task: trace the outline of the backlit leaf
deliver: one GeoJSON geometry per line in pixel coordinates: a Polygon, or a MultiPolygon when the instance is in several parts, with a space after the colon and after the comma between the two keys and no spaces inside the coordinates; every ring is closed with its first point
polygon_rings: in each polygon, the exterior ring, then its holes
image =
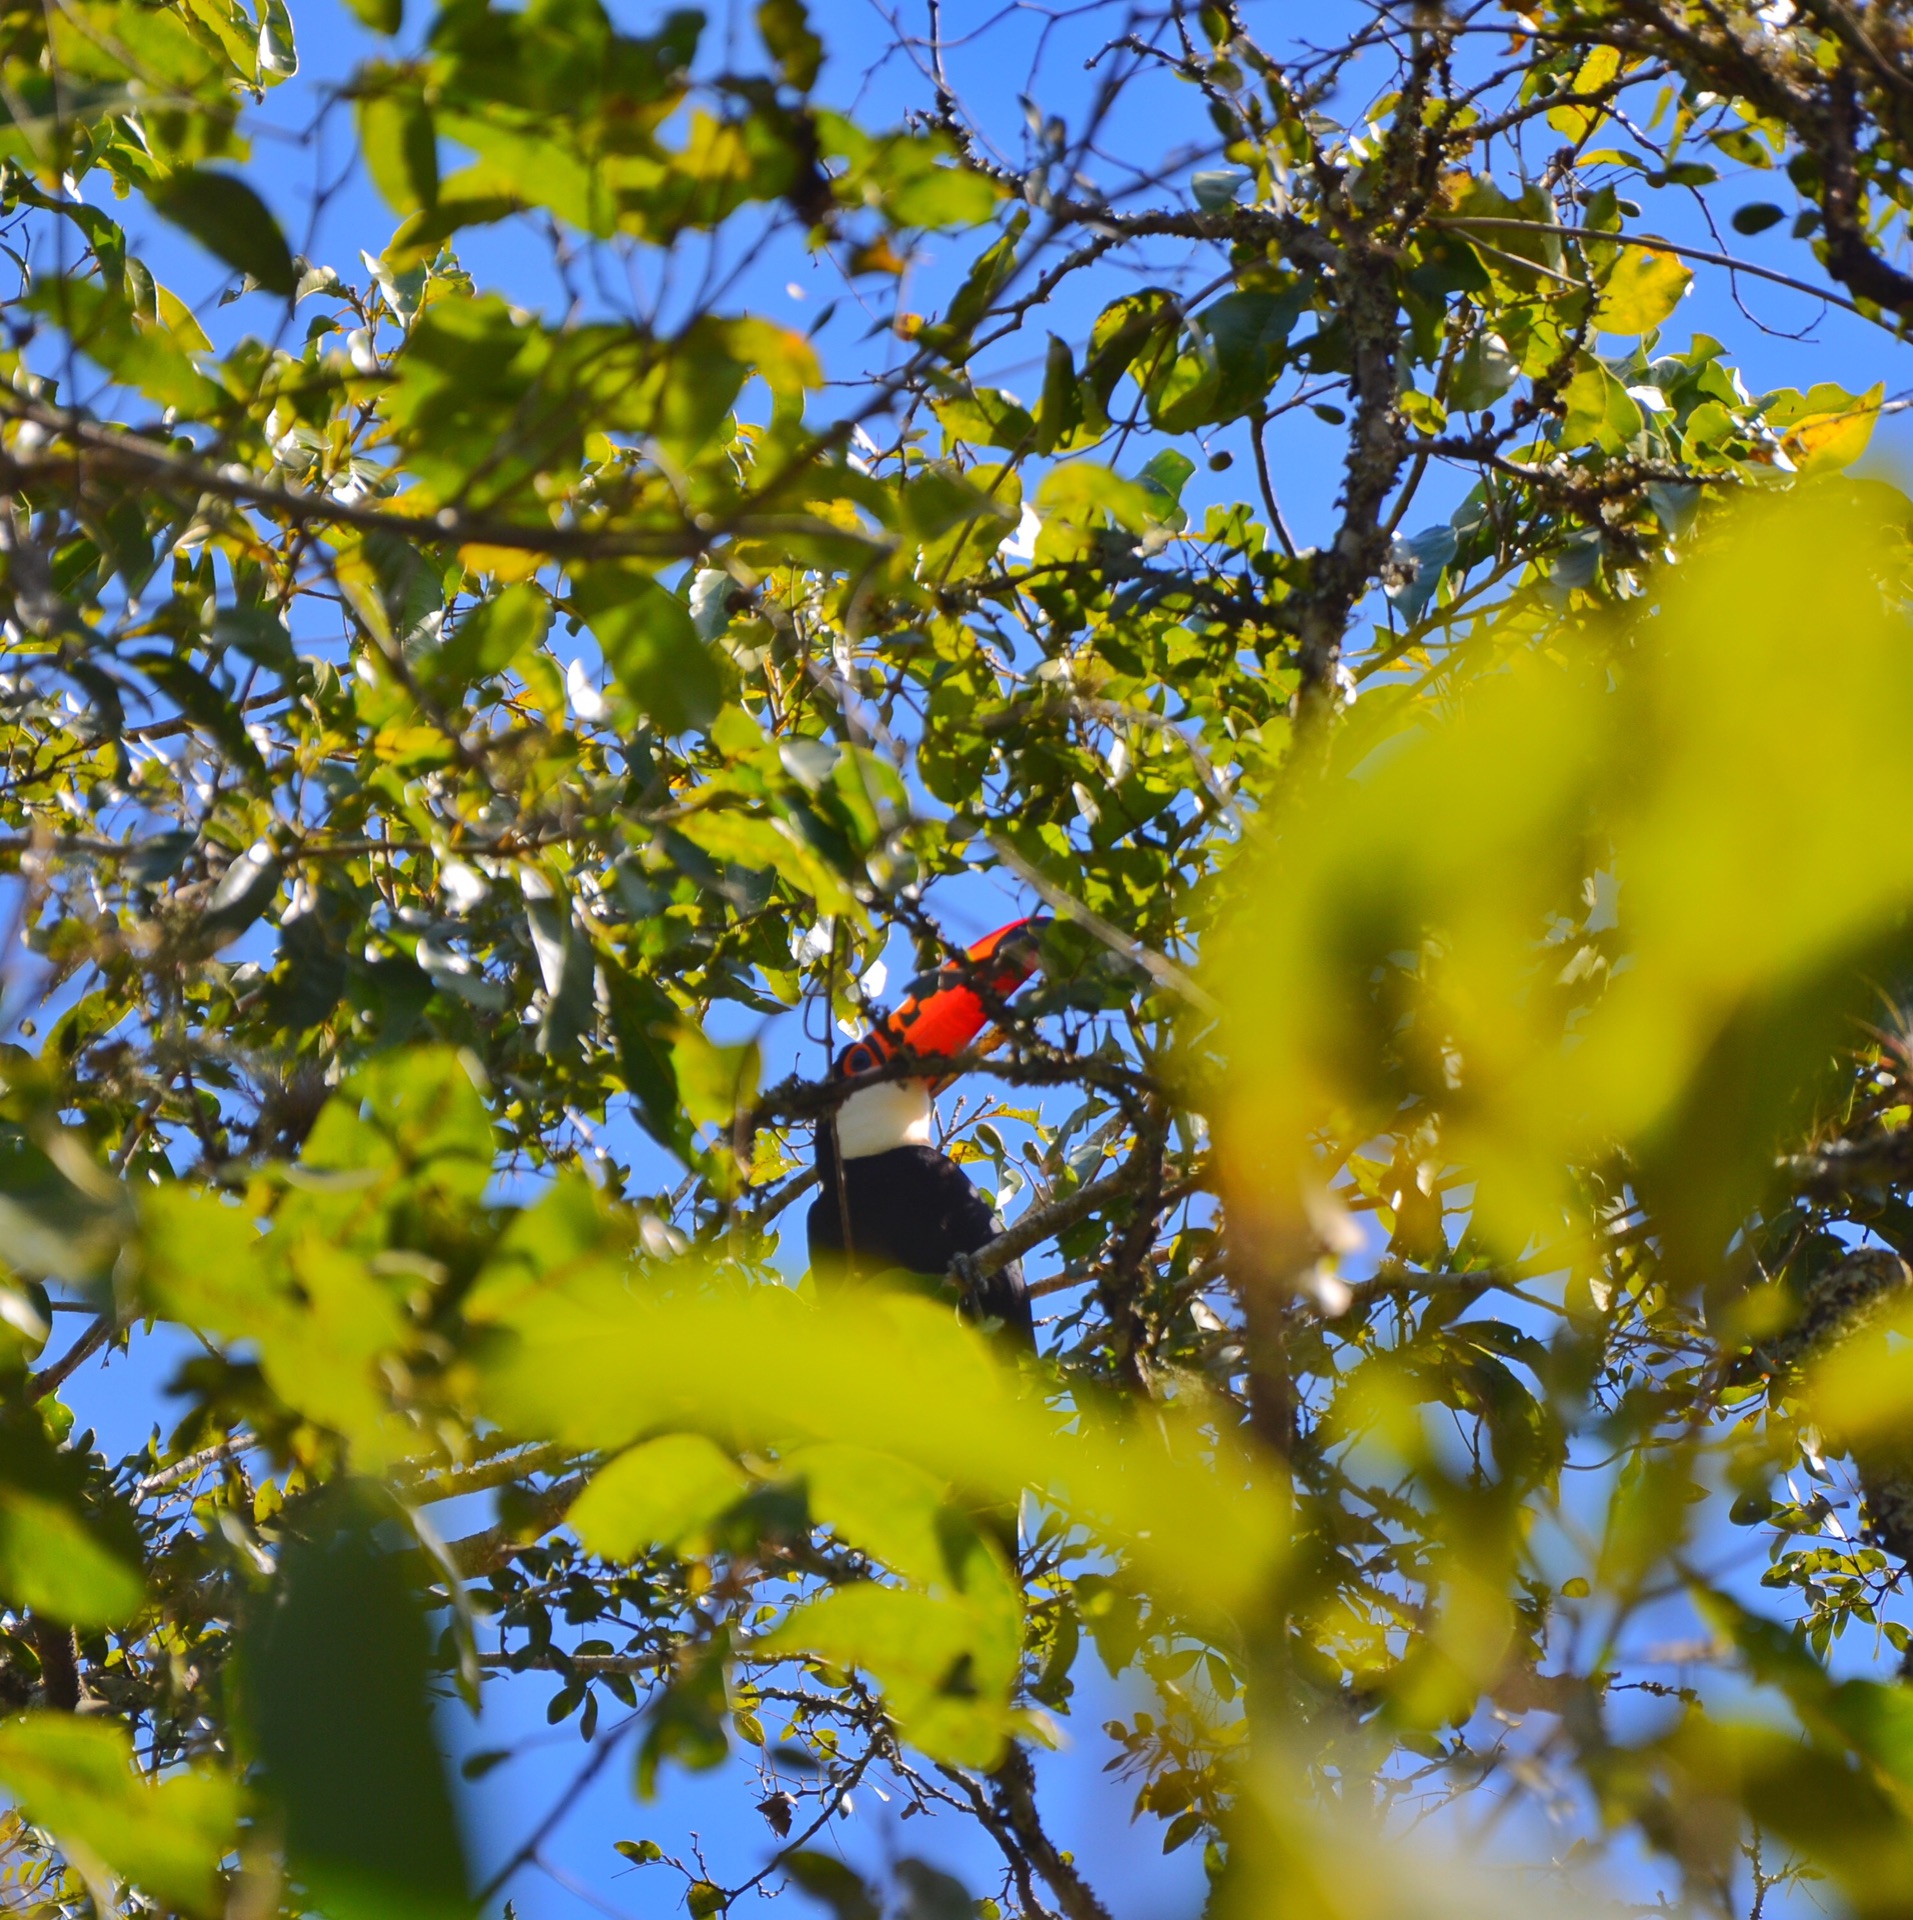
{"type": "Polygon", "coordinates": [[[1694,280],[1691,270],[1676,256],[1647,244],[1625,247],[1603,287],[1594,323],[1600,332],[1624,336],[1648,333],[1666,323],[1694,280]]]}
{"type": "Polygon", "coordinates": [[[673,1548],[706,1532],[750,1484],[748,1476],[707,1438],[695,1433],[666,1435],[620,1455],[600,1469],[570,1512],[567,1521],[591,1550],[620,1561],[631,1561],[652,1547],[673,1548]]]}
{"type": "Polygon", "coordinates": [[[288,298],[295,292],[298,278],[288,246],[273,215],[253,189],[233,174],[207,168],[190,168],[173,175],[150,191],[153,207],[229,265],[254,279],[265,291],[288,298]]]}
{"type": "Polygon", "coordinates": [[[34,1823],[45,1826],[80,1859],[93,1860],[165,1904],[210,1917],[224,1910],[218,1867],[236,1840],[238,1797],[229,1778],[202,1765],[155,1783],[136,1768],[130,1739],[122,1728],[104,1720],[40,1711],[0,1724],[0,1785],[17,1797],[34,1823]]]}

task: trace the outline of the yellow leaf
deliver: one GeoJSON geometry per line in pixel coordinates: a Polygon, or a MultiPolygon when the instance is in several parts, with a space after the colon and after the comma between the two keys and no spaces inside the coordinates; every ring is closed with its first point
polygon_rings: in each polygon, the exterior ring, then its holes
{"type": "Polygon", "coordinates": [[[1822,473],[1844,469],[1859,460],[1867,449],[1880,414],[1885,383],[1875,383],[1848,411],[1812,413],[1799,420],[1783,438],[1783,450],[1802,473],[1822,473]]]}
{"type": "Polygon", "coordinates": [[[1609,276],[1594,318],[1597,332],[1628,337],[1646,333],[1664,324],[1688,290],[1693,278],[1691,271],[1672,253],[1647,245],[1625,247],[1609,276]]]}
{"type": "MultiPolygon", "coordinates": [[[[1577,95],[1593,93],[1613,80],[1620,71],[1621,55],[1618,48],[1603,43],[1592,48],[1573,77],[1570,90],[1577,95]]],[[[1605,108],[1596,106],[1567,105],[1551,110],[1547,116],[1550,126],[1577,146],[1590,135],[1606,116],[1605,108]]]]}
{"type": "Polygon", "coordinates": [[[1661,607],[1579,655],[1518,648],[1467,694],[1458,715],[1302,793],[1266,826],[1268,863],[1245,874],[1220,953],[1232,1077],[1220,1120],[1237,1210],[1275,1258],[1314,1258],[1309,1203],[1321,1127],[1358,1142],[1389,1127],[1412,1089],[1440,1111],[1444,1156],[1477,1174],[1475,1230],[1514,1258],[1533,1243],[1560,1246],[1581,1215],[1570,1168],[1626,1146],[1684,1257],[1715,1259],[1757,1189],[1760,1169],[1865,1001],[1861,972],[1913,901],[1913,818],[1902,804],[1907,762],[1897,747],[1856,759],[1843,743],[1878,736],[1878,715],[1913,709],[1913,655],[1904,618],[1879,586],[1906,502],[1888,490],[1822,484],[1748,507],[1738,528],[1669,579],[1661,607]],[[1569,1017],[1554,991],[1572,946],[1546,944],[1547,929],[1597,897],[1603,871],[1619,908],[1613,940],[1627,961],[1569,1017]],[[1842,768],[1842,807],[1826,805],[1826,767],[1842,768]]]}
{"type": "Polygon", "coordinates": [[[488,575],[503,583],[519,583],[532,580],[543,563],[543,556],[533,551],[475,544],[459,548],[459,557],[464,566],[473,573],[488,575]]]}
{"type": "Polygon", "coordinates": [[[1877,1312],[1850,1336],[1836,1341],[1808,1367],[1804,1394],[1817,1425],[1843,1449],[1913,1429],[1913,1354],[1905,1344],[1913,1334],[1913,1300],[1877,1312]]]}

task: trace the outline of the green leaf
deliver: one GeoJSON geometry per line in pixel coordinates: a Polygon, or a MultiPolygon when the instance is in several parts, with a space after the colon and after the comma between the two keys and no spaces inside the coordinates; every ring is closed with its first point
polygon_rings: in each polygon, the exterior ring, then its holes
{"type": "Polygon", "coordinates": [[[1783,209],[1771,203],[1755,202],[1738,207],[1731,216],[1731,224],[1736,232],[1750,236],[1759,234],[1777,224],[1785,217],[1783,209]]]}
{"type": "Polygon", "coordinates": [[[54,1620],[86,1628],[121,1624],[138,1612],[146,1596],[137,1564],[102,1545],[81,1515],[66,1503],[11,1485],[0,1487],[0,1590],[14,1603],[54,1620]]]}
{"type": "Polygon", "coordinates": [[[694,1125],[728,1126],[736,1114],[747,1107],[756,1092],[761,1064],[760,1051],[754,1042],[723,1044],[713,1042],[697,1027],[680,1023],[671,1034],[670,1044],[675,1081],[684,1111],[694,1125]]]}
{"type": "Polygon", "coordinates": [[[353,12],[364,25],[374,31],[387,36],[396,35],[402,27],[404,0],[346,0],[353,12]]]}
{"type": "Polygon", "coordinates": [[[640,1841],[623,1840],[614,1843],[614,1850],[636,1865],[645,1865],[664,1859],[664,1851],[655,1841],[647,1839],[640,1841]]]}
{"type": "Polygon", "coordinates": [[[274,1235],[261,1237],[249,1212],[178,1184],[150,1191],[142,1208],[145,1248],[144,1297],[153,1311],[219,1338],[252,1342],[267,1383],[284,1404],[351,1440],[358,1465],[375,1468],[408,1450],[406,1425],[389,1412],[380,1357],[405,1343],[400,1301],[362,1256],[317,1229],[300,1233],[286,1224],[274,1235]]]}
{"type": "Polygon", "coordinates": [[[19,1800],[28,1820],[49,1830],[76,1861],[102,1866],[160,1902],[198,1915],[218,1915],[225,1905],[217,1868],[236,1841],[238,1798],[231,1779],[200,1765],[155,1783],[138,1772],[127,1732],[117,1723],[43,1711],[0,1724],[0,1783],[19,1800]]]}
{"type": "Polygon", "coordinates": [[[296,290],[298,278],[289,247],[273,215],[253,189],[233,174],[196,166],[178,171],[149,188],[148,197],[156,210],[229,265],[253,278],[267,292],[290,298],[296,290]]]}
{"type": "Polygon", "coordinates": [[[483,1069],[472,1054],[446,1045],[375,1056],[352,1075],[340,1096],[327,1103],[307,1139],[302,1161],[310,1169],[343,1172],[371,1169],[401,1171],[414,1186],[430,1186],[466,1203],[477,1201],[492,1175],[496,1146],[491,1116],[485,1100],[483,1069]]]}
{"type": "Polygon", "coordinates": [[[459,617],[449,636],[438,647],[421,652],[413,666],[422,683],[440,698],[452,698],[535,652],[542,644],[552,616],[547,595],[529,582],[513,584],[459,617]]]}
{"type": "Polygon", "coordinates": [[[275,899],[284,876],[283,866],[270,842],[261,840],[232,861],[211,894],[200,919],[200,930],[219,946],[227,945],[260,917],[275,899]]]}
{"type": "Polygon", "coordinates": [[[0,1129],[0,1241],[12,1271],[37,1279],[59,1279],[84,1288],[104,1281],[132,1224],[128,1191],[96,1166],[88,1149],[75,1137],[61,1133],[46,1138],[45,1147],[34,1145],[12,1128],[0,1129]]]}
{"type": "Polygon", "coordinates": [[[785,1871],[801,1891],[830,1908],[835,1920],[881,1920],[880,1908],[868,1887],[850,1867],[835,1855],[802,1849],[790,1855],[783,1863],[785,1871]]]}
{"type": "Polygon", "coordinates": [[[761,0],[755,12],[759,33],[778,68],[783,82],[799,92],[808,92],[815,82],[823,56],[823,44],[811,28],[803,0],[761,0]]]}
{"type": "Polygon", "coordinates": [[[854,1445],[827,1444],[799,1449],[787,1455],[782,1465],[791,1476],[805,1480],[812,1518],[835,1529],[850,1544],[874,1556],[897,1573],[925,1585],[951,1581],[942,1522],[948,1487],[922,1469],[892,1456],[854,1445]]]}
{"type": "Polygon", "coordinates": [[[633,1782],[640,1798],[649,1799],[656,1794],[658,1773],[668,1759],[696,1773],[721,1766],[730,1754],[725,1728],[728,1717],[725,1684],[725,1641],[715,1639],[697,1650],[676,1676],[662,1699],[654,1704],[637,1759],[633,1782]]]}
{"type": "Polygon", "coordinates": [[[95,281],[45,277],[19,304],[25,310],[41,313],[66,328],[74,345],[120,382],[188,418],[205,418],[221,411],[227,400],[221,389],[195,366],[192,356],[176,334],[154,320],[142,319],[122,297],[95,281]]]}
{"type": "Polygon", "coordinates": [[[1066,1435],[1040,1396],[997,1360],[986,1336],[953,1320],[944,1306],[912,1296],[861,1290],[806,1300],[779,1286],[743,1290],[696,1283],[690,1262],[677,1268],[670,1288],[626,1280],[621,1263],[584,1264],[532,1283],[516,1257],[482,1273],[464,1305],[469,1321],[498,1330],[481,1363],[480,1391],[486,1412],[511,1432],[552,1436],[578,1446],[621,1448],[642,1432],[707,1430],[737,1448],[840,1442],[889,1454],[991,1503],[1012,1504],[1034,1486],[1198,1609],[1231,1607],[1258,1591],[1282,1549],[1282,1531],[1255,1467],[1229,1445],[1214,1453],[1189,1421],[1160,1408],[1146,1427],[1084,1414],[1080,1430],[1066,1435]],[[737,1370],[724,1357],[737,1351],[778,1352],[778,1367],[737,1370]],[[648,1357],[635,1377],[625,1357],[637,1350],[648,1357]]]}
{"type": "Polygon", "coordinates": [[[57,1447],[35,1409],[21,1406],[0,1417],[0,1596],[17,1609],[29,1609],[61,1624],[90,1628],[122,1624],[138,1612],[145,1601],[138,1537],[130,1515],[118,1500],[91,1483],[86,1457],[57,1447]]]}
{"type": "Polygon", "coordinates": [[[297,672],[297,659],[288,630],[279,614],[265,606],[251,605],[222,608],[215,619],[213,637],[216,646],[232,646],[256,664],[267,668],[285,679],[297,672]]]}
{"type": "Polygon", "coordinates": [[[687,607],[640,567],[602,562],[580,570],[573,580],[571,603],[588,622],[621,689],[664,733],[675,734],[708,724],[722,703],[723,681],[715,661],[699,639],[687,607]]]}
{"type": "Polygon", "coordinates": [[[1619,453],[1643,427],[1639,406],[1605,362],[1591,355],[1584,357],[1578,370],[1562,394],[1566,407],[1559,440],[1564,450],[1594,444],[1611,453],[1619,453]]]}
{"type": "Polygon", "coordinates": [[[1037,428],[1030,414],[1012,395],[1000,389],[985,387],[956,392],[932,403],[945,434],[946,447],[959,440],[982,446],[996,446],[1015,453],[1034,443],[1037,428]]]}
{"type": "Polygon", "coordinates": [[[637,1102],[641,1123],[658,1141],[682,1155],[689,1149],[690,1126],[679,1104],[675,1064],[668,1038],[680,1018],[676,1006],[656,984],[614,964],[604,966],[612,1038],[616,1051],[618,1079],[637,1102]]]}
{"type": "Polygon", "coordinates": [[[260,11],[261,21],[257,46],[259,68],[268,85],[276,84],[297,74],[299,66],[290,14],[284,0],[262,0],[260,11]]]}
{"type": "Polygon", "coordinates": [[[376,66],[364,81],[356,106],[361,151],[375,185],[391,207],[402,216],[432,206],[437,202],[439,179],[436,136],[432,115],[418,86],[404,84],[386,70],[387,83],[380,86],[381,72],[376,66]]]}
{"type": "Polygon", "coordinates": [[[1081,419],[1081,403],[1072,350],[1067,342],[1053,334],[1049,337],[1043,385],[1035,421],[1036,431],[1033,450],[1042,455],[1052,454],[1081,419]]]}
{"type": "Polygon", "coordinates": [[[568,1523],[590,1550],[626,1564],[655,1547],[675,1548],[708,1531],[750,1485],[749,1477],[710,1440],[697,1433],[664,1436],[619,1456],[600,1469],[568,1514],[568,1523]]]}
{"type": "Polygon", "coordinates": [[[1245,187],[1252,184],[1252,176],[1237,168],[1198,170],[1190,176],[1191,193],[1198,207],[1204,212],[1222,212],[1234,205],[1245,187]]]}
{"type": "Polygon", "coordinates": [[[257,1599],[240,1641],[246,1705],[270,1792],[282,1808],[288,1857],[327,1913],[348,1920],[383,1920],[395,1911],[452,1917],[466,1912],[467,1878],[443,1760],[435,1743],[427,1684],[431,1650],[423,1615],[405,1580],[399,1556],[380,1544],[373,1530],[389,1512],[375,1495],[346,1486],[326,1496],[283,1550],[275,1591],[257,1599]]]}
{"type": "Polygon", "coordinates": [[[980,1641],[970,1611],[949,1600],[917,1591],[864,1584],[841,1587],[797,1607],[779,1627],[754,1645],[767,1658],[802,1651],[843,1672],[863,1670],[880,1684],[887,1707],[910,1743],[934,1759],[988,1769],[999,1762],[1008,1732],[1008,1687],[1015,1674],[1016,1642],[980,1641]]]}
{"type": "Polygon", "coordinates": [[[906,1898],[898,1920],[976,1920],[976,1905],[961,1881],[919,1859],[905,1858],[898,1862],[895,1870],[906,1891],[906,1898]]]}
{"type": "Polygon", "coordinates": [[[1015,271],[1018,244],[1029,223],[1028,209],[1019,209],[1001,235],[978,256],[952,300],[939,327],[924,331],[957,362],[967,356],[962,344],[988,311],[993,300],[1015,271]]]}

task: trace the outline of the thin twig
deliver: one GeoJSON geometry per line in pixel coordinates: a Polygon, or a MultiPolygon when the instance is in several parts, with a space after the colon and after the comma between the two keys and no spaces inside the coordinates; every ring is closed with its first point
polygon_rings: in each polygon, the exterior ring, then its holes
{"type": "MultiPolygon", "coordinates": [[[[1669,241],[1659,236],[1629,232],[1614,232],[1499,216],[1429,216],[1428,225],[1464,230],[1475,227],[1497,230],[1536,232],[1659,251],[1757,277],[1839,307],[1862,318],[1870,318],[1854,301],[1789,275],[1720,252],[1669,241]]],[[[1551,271],[1517,256],[1521,266],[1537,271],[1551,271]]]]}

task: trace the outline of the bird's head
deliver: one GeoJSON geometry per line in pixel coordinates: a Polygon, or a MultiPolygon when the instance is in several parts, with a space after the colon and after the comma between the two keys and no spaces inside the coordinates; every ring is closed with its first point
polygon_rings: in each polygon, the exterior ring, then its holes
{"type": "Polygon", "coordinates": [[[838,1151],[847,1160],[914,1143],[929,1144],[934,1092],[951,1077],[942,1069],[971,1046],[993,1017],[988,1001],[1001,1002],[1025,983],[1037,967],[1040,935],[1048,920],[1038,917],[1015,921],[972,944],[962,956],[911,982],[900,1005],[844,1050],[832,1065],[835,1081],[870,1080],[847,1097],[835,1116],[838,1151]],[[924,1072],[873,1077],[902,1059],[921,1063],[924,1072]]]}

